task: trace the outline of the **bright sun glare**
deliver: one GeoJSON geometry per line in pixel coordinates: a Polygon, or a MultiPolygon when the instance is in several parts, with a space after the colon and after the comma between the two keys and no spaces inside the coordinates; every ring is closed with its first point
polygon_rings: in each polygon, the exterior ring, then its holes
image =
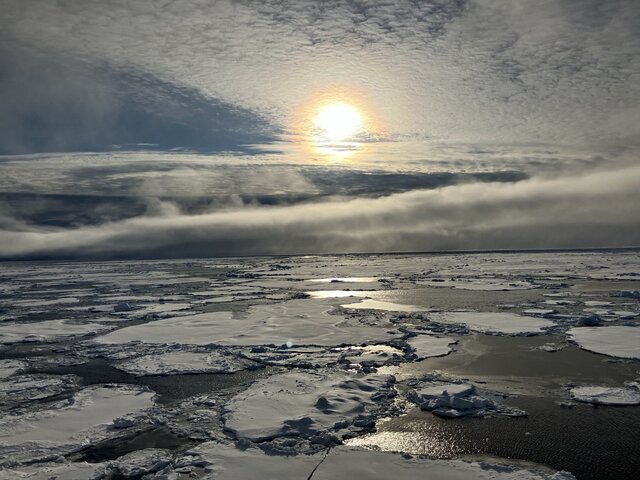
{"type": "Polygon", "coordinates": [[[338,142],[346,140],[354,136],[360,132],[362,128],[362,118],[360,112],[350,105],[343,103],[335,103],[322,108],[315,117],[313,122],[319,134],[324,140],[332,142],[338,142]]]}

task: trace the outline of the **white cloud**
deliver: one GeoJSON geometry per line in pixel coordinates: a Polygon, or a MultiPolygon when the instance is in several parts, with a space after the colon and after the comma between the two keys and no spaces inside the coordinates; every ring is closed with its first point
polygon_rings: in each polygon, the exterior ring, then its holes
{"type": "Polygon", "coordinates": [[[637,28],[640,8],[635,0],[605,2],[572,0],[538,2],[485,0],[350,2],[259,1],[237,2],[173,1],[160,8],[157,3],[108,1],[75,3],[30,0],[26,9],[23,0],[8,0],[3,3],[2,31],[17,42],[42,50],[44,43],[57,52],[110,68],[137,70],[180,85],[191,86],[206,95],[266,113],[286,127],[291,112],[312,92],[336,84],[353,87],[367,97],[387,129],[398,136],[413,135],[437,141],[507,143],[535,142],[583,147],[584,151],[605,146],[635,145],[640,132],[640,35],[637,28]]]}
{"type": "Polygon", "coordinates": [[[74,257],[201,256],[269,253],[280,254],[314,252],[405,251],[451,249],[538,248],[608,246],[626,246],[640,243],[640,192],[637,188],[640,177],[640,167],[629,167],[613,171],[592,173],[578,178],[536,179],[508,184],[467,184],[432,190],[418,190],[376,199],[357,199],[346,201],[331,201],[282,207],[249,207],[203,215],[180,215],[165,210],[165,215],[147,216],[75,229],[9,226],[0,232],[0,252],[4,258],[33,257],[74,257]]]}

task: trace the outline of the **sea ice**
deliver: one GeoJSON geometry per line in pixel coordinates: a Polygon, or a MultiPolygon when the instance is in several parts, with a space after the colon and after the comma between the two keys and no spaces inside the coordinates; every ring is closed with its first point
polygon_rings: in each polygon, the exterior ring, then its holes
{"type": "Polygon", "coordinates": [[[621,388],[597,386],[586,386],[571,388],[570,393],[572,399],[582,402],[589,403],[596,405],[640,405],[640,389],[638,383],[632,382],[621,388]]]}
{"type": "Polygon", "coordinates": [[[458,460],[436,460],[418,457],[410,458],[394,453],[355,449],[342,446],[331,449],[328,453],[321,453],[313,455],[299,455],[286,457],[269,455],[254,447],[241,450],[234,447],[213,442],[207,442],[187,452],[184,458],[175,463],[184,467],[201,467],[216,479],[223,480],[244,480],[253,478],[276,479],[299,479],[330,480],[350,478],[360,478],[369,480],[408,479],[466,480],[576,480],[573,476],[566,472],[547,473],[515,466],[458,460]]]}
{"type": "Polygon", "coordinates": [[[451,344],[457,343],[456,339],[449,337],[438,337],[431,335],[422,334],[411,338],[407,340],[407,344],[410,346],[417,356],[418,361],[419,360],[431,357],[443,356],[446,355],[452,351],[451,344]]]}
{"type": "Polygon", "coordinates": [[[195,352],[175,351],[158,354],[141,356],[113,366],[132,375],[138,376],[153,375],[170,375],[196,373],[233,373],[247,368],[255,363],[235,357],[231,354],[217,350],[209,352],[195,352]]]}
{"type": "Polygon", "coordinates": [[[0,419],[0,457],[10,463],[14,461],[28,461],[40,458],[49,458],[53,455],[60,455],[76,450],[81,446],[108,436],[107,427],[119,417],[129,413],[138,411],[152,406],[153,393],[136,386],[127,385],[90,386],[76,393],[71,400],[53,406],[46,410],[36,411],[18,415],[6,416],[0,419]]]}
{"type": "Polygon", "coordinates": [[[108,326],[96,323],[77,323],[64,320],[49,320],[45,321],[32,323],[4,323],[0,332],[0,344],[8,344],[32,342],[57,342],[76,336],[93,335],[110,330],[114,327],[108,326]]]}
{"type": "Polygon", "coordinates": [[[408,392],[407,399],[416,404],[423,410],[429,411],[438,417],[455,418],[472,416],[479,417],[495,414],[500,414],[510,416],[522,416],[527,414],[517,409],[496,404],[491,400],[476,394],[475,388],[472,384],[458,383],[426,382],[408,392]]]}
{"type": "Polygon", "coordinates": [[[381,321],[379,325],[367,325],[356,319],[347,319],[343,316],[331,313],[335,305],[324,301],[313,299],[301,299],[266,305],[259,305],[252,307],[243,315],[227,311],[210,312],[188,316],[165,319],[124,328],[96,338],[97,343],[118,344],[136,341],[147,343],[165,344],[170,343],[201,345],[213,344],[246,346],[251,345],[330,345],[370,343],[384,341],[393,338],[397,335],[389,331],[390,323],[381,321]]]}
{"type": "Polygon", "coordinates": [[[4,404],[37,400],[57,395],[76,386],[76,377],[72,375],[25,375],[15,376],[0,382],[0,404],[4,404]]]}
{"type": "Polygon", "coordinates": [[[569,338],[575,342],[582,348],[593,352],[616,357],[640,359],[640,327],[622,326],[608,326],[604,327],[577,327],[573,328],[568,331],[569,338]]]}
{"type": "Polygon", "coordinates": [[[438,278],[415,282],[418,285],[425,285],[435,287],[452,287],[457,289],[481,291],[496,291],[519,290],[534,289],[540,287],[527,281],[515,280],[512,281],[498,278],[462,278],[442,279],[438,278]]]}
{"type": "Polygon", "coordinates": [[[490,312],[481,312],[461,311],[459,312],[447,312],[439,314],[430,314],[429,319],[437,323],[466,325],[471,330],[486,333],[498,333],[510,335],[529,334],[536,334],[543,333],[544,329],[556,325],[549,320],[503,312],[498,313],[490,312]]]}
{"type": "Polygon", "coordinates": [[[10,468],[0,469],[0,480],[91,480],[95,479],[98,480],[104,478],[105,468],[104,464],[100,463],[74,462],[64,463],[39,463],[32,465],[10,468]]]}
{"type": "Polygon", "coordinates": [[[267,440],[283,436],[299,436],[310,437],[327,434],[336,435],[347,432],[353,428],[370,427],[374,422],[373,414],[384,401],[394,396],[392,388],[393,377],[377,375],[357,376],[339,371],[330,371],[325,373],[313,372],[289,372],[258,381],[243,392],[234,397],[225,407],[223,418],[225,427],[239,438],[246,438],[254,441],[267,440]]]}
{"type": "Polygon", "coordinates": [[[366,310],[380,310],[398,312],[423,312],[428,310],[428,308],[417,306],[370,299],[365,299],[356,303],[340,305],[345,309],[366,310]]]}
{"type": "Polygon", "coordinates": [[[12,375],[19,370],[25,367],[25,363],[19,360],[6,359],[4,360],[0,360],[0,379],[4,379],[12,375]]]}

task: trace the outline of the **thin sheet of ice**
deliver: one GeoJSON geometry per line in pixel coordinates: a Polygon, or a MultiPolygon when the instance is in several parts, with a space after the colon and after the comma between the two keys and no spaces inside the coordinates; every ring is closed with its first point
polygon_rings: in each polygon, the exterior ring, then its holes
{"type": "Polygon", "coordinates": [[[583,349],[597,353],[616,357],[640,359],[640,327],[622,326],[609,326],[605,327],[578,327],[570,329],[567,333],[570,339],[574,341],[583,349]]]}
{"type": "Polygon", "coordinates": [[[355,449],[342,446],[334,448],[327,454],[299,455],[286,457],[269,455],[256,448],[240,450],[231,446],[210,442],[202,444],[188,452],[194,465],[205,465],[209,471],[213,472],[216,479],[225,480],[244,480],[253,478],[276,479],[302,479],[325,480],[348,479],[386,480],[393,479],[402,480],[417,479],[452,480],[576,480],[571,474],[565,472],[557,473],[545,473],[502,464],[498,465],[485,462],[470,462],[459,460],[435,460],[417,457],[406,458],[399,454],[355,449]]]}
{"type": "Polygon", "coordinates": [[[18,480],[22,479],[33,480],[83,480],[92,479],[100,476],[104,472],[105,468],[104,464],[98,463],[76,462],[71,462],[67,463],[51,463],[28,465],[0,470],[0,480],[18,480]]]}
{"type": "Polygon", "coordinates": [[[376,282],[381,279],[377,277],[328,277],[330,278],[311,279],[307,280],[310,282],[323,283],[369,283],[376,282]]]}
{"type": "Polygon", "coordinates": [[[37,374],[35,375],[25,375],[15,376],[0,382],[0,405],[12,402],[32,401],[49,397],[59,394],[65,390],[72,388],[76,385],[76,378],[72,375],[45,375],[37,374]]]}
{"type": "Polygon", "coordinates": [[[380,310],[398,312],[415,312],[428,311],[428,308],[412,305],[402,304],[390,302],[371,299],[365,299],[356,303],[340,305],[344,308],[360,310],[380,310]]]}
{"type": "Polygon", "coordinates": [[[33,412],[17,416],[6,416],[0,420],[0,455],[17,450],[13,447],[29,443],[29,450],[36,445],[41,448],[76,447],[91,438],[103,436],[107,427],[118,417],[147,408],[153,405],[152,399],[155,394],[137,387],[120,385],[107,387],[99,386],[88,387],[76,393],[71,401],[60,407],[42,411],[33,412]]]}
{"type": "Polygon", "coordinates": [[[451,345],[457,343],[456,339],[449,337],[439,337],[431,335],[423,334],[411,338],[407,340],[408,345],[413,349],[419,360],[431,357],[443,356],[446,355],[452,351],[451,345]]]}
{"type": "Polygon", "coordinates": [[[222,345],[325,345],[356,344],[388,341],[398,335],[389,331],[391,325],[382,321],[377,325],[362,324],[358,319],[347,319],[343,316],[330,314],[334,304],[314,299],[301,299],[266,305],[258,305],[250,308],[244,316],[225,311],[203,313],[190,316],[171,318],[124,328],[97,338],[97,342],[109,344],[119,344],[135,341],[160,344],[173,343],[199,345],[215,344],[222,345]]]}
{"type": "Polygon", "coordinates": [[[225,407],[223,418],[226,429],[232,432],[238,437],[254,440],[263,440],[283,436],[310,436],[326,432],[336,432],[347,428],[358,419],[375,409],[378,398],[376,394],[391,387],[393,377],[380,375],[356,376],[344,372],[337,371],[328,373],[310,372],[289,372],[258,381],[232,399],[225,407]]]}
{"type": "Polygon", "coordinates": [[[18,360],[9,359],[0,360],[0,379],[4,379],[12,375],[19,370],[25,367],[27,365],[23,362],[18,360]]]}
{"type": "Polygon", "coordinates": [[[315,291],[311,291],[305,292],[313,298],[335,298],[358,297],[366,297],[376,293],[376,291],[368,290],[319,290],[315,291]]]}
{"type": "Polygon", "coordinates": [[[0,344],[7,344],[31,342],[54,342],[61,341],[76,336],[80,336],[101,333],[112,329],[113,327],[91,322],[87,323],[74,323],[64,320],[49,320],[45,321],[32,323],[5,323],[0,330],[0,344]]]}
{"type": "Polygon", "coordinates": [[[247,368],[253,363],[216,350],[209,352],[186,352],[176,351],[153,355],[147,355],[138,357],[113,366],[134,376],[156,375],[170,375],[194,373],[233,373],[247,368]]]}
{"type": "Polygon", "coordinates": [[[573,399],[577,401],[598,405],[640,405],[640,390],[637,385],[632,384],[624,387],[583,386],[570,389],[570,394],[573,399]]]}
{"type": "Polygon", "coordinates": [[[497,278],[456,278],[454,279],[434,279],[416,282],[417,285],[423,285],[435,287],[452,287],[458,289],[478,291],[498,291],[534,289],[540,287],[528,281],[514,280],[508,280],[497,278]]]}
{"type": "Polygon", "coordinates": [[[511,335],[524,334],[535,334],[542,333],[544,329],[556,325],[549,320],[527,316],[523,316],[510,313],[500,312],[478,312],[462,311],[460,312],[447,312],[439,314],[432,314],[428,317],[434,322],[448,324],[461,324],[466,326],[471,330],[486,333],[498,333],[511,335]]]}
{"type": "Polygon", "coordinates": [[[36,307],[49,306],[66,305],[79,303],[80,299],[73,297],[61,297],[63,298],[49,299],[25,299],[15,300],[11,302],[14,306],[23,307],[36,307]]]}

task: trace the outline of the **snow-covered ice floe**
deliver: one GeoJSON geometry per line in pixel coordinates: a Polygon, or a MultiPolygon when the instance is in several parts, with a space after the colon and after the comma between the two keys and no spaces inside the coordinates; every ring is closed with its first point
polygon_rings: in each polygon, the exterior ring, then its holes
{"type": "Polygon", "coordinates": [[[583,349],[597,353],[616,357],[640,359],[640,327],[622,326],[608,326],[604,327],[579,327],[573,328],[568,331],[569,338],[575,342],[583,349]]]}
{"type": "Polygon", "coordinates": [[[99,463],[75,462],[54,462],[50,463],[41,463],[13,468],[7,468],[0,470],[0,480],[90,480],[103,478],[104,470],[104,465],[99,463]]]}
{"type": "Polygon", "coordinates": [[[640,405],[640,385],[636,382],[629,382],[623,387],[586,386],[570,388],[570,394],[573,400],[596,405],[640,405]]]}
{"type": "Polygon", "coordinates": [[[165,344],[170,343],[200,345],[216,344],[221,345],[326,345],[356,344],[386,341],[398,335],[389,331],[390,323],[382,321],[375,325],[369,325],[356,319],[348,319],[341,315],[332,313],[334,304],[314,299],[297,299],[274,304],[252,306],[243,316],[227,311],[209,312],[190,316],[165,319],[124,328],[97,338],[96,342],[108,344],[118,344],[136,341],[147,343],[165,344]]]}
{"type": "Polygon", "coordinates": [[[460,460],[435,460],[417,457],[409,458],[398,454],[355,449],[342,446],[332,449],[327,453],[321,453],[313,455],[300,455],[285,457],[269,455],[256,448],[238,449],[232,446],[209,442],[188,451],[184,457],[176,462],[184,470],[188,471],[190,466],[203,468],[213,478],[223,480],[243,480],[255,478],[270,479],[299,479],[328,480],[355,478],[371,480],[383,480],[396,479],[400,480],[419,479],[456,480],[575,480],[574,476],[566,472],[548,472],[486,462],[471,462],[460,460]]]}
{"type": "Polygon", "coordinates": [[[365,299],[359,302],[341,305],[344,309],[363,310],[379,310],[397,312],[421,312],[429,310],[424,307],[377,300],[371,299],[365,299]]]}
{"type": "Polygon", "coordinates": [[[449,383],[434,381],[421,383],[407,392],[407,399],[419,406],[423,410],[430,411],[436,416],[448,418],[471,417],[482,417],[491,415],[524,416],[526,412],[511,407],[507,407],[496,403],[490,399],[477,395],[474,385],[463,383],[449,383]]]}
{"type": "Polygon", "coordinates": [[[174,351],[165,353],[141,356],[115,365],[115,367],[132,375],[140,376],[151,375],[171,375],[195,373],[231,373],[243,370],[254,364],[253,362],[239,358],[224,352],[216,350],[209,352],[194,352],[174,351]]]}
{"type": "Polygon", "coordinates": [[[294,371],[270,377],[256,382],[245,391],[235,396],[225,407],[223,418],[225,428],[239,438],[244,438],[255,441],[267,440],[282,436],[322,437],[327,435],[340,438],[350,432],[372,427],[375,423],[375,413],[385,402],[395,396],[393,388],[394,377],[386,375],[374,375],[358,376],[341,371],[311,372],[298,372],[294,371]]]}
{"type": "Polygon", "coordinates": [[[26,364],[20,360],[6,359],[4,360],[0,360],[0,379],[4,379],[12,375],[18,371],[26,366],[26,364]]]}
{"type": "Polygon", "coordinates": [[[453,278],[449,279],[435,278],[416,282],[417,285],[423,285],[435,287],[452,287],[458,289],[480,291],[497,291],[520,290],[534,289],[540,286],[527,281],[517,280],[512,281],[498,278],[453,278]]]}
{"type": "Polygon", "coordinates": [[[4,323],[0,331],[0,344],[8,344],[32,342],[55,342],[62,341],[75,336],[94,335],[111,330],[113,327],[91,322],[85,323],[80,323],[63,320],[48,320],[46,321],[31,323],[4,323]]]}
{"type": "Polygon", "coordinates": [[[38,375],[25,375],[15,376],[0,382],[0,405],[5,405],[9,403],[39,400],[57,395],[76,386],[76,377],[72,375],[38,375]]]}
{"type": "Polygon", "coordinates": [[[21,462],[61,455],[74,451],[86,445],[100,440],[109,436],[109,427],[113,428],[120,417],[152,406],[154,393],[136,386],[125,385],[90,386],[76,393],[72,399],[50,407],[45,410],[35,411],[23,414],[7,415],[0,419],[0,457],[9,463],[13,461],[21,462]]]}
{"type": "Polygon", "coordinates": [[[431,335],[423,334],[408,339],[407,343],[415,353],[418,360],[433,357],[442,356],[446,355],[452,351],[451,345],[457,343],[456,339],[449,337],[439,337],[431,335]]]}
{"type": "Polygon", "coordinates": [[[471,330],[484,333],[513,335],[534,334],[538,334],[543,333],[545,329],[555,325],[552,321],[544,319],[533,317],[501,312],[479,312],[465,311],[455,312],[456,311],[437,314],[430,314],[429,319],[434,322],[444,324],[459,324],[464,325],[471,330]]]}

